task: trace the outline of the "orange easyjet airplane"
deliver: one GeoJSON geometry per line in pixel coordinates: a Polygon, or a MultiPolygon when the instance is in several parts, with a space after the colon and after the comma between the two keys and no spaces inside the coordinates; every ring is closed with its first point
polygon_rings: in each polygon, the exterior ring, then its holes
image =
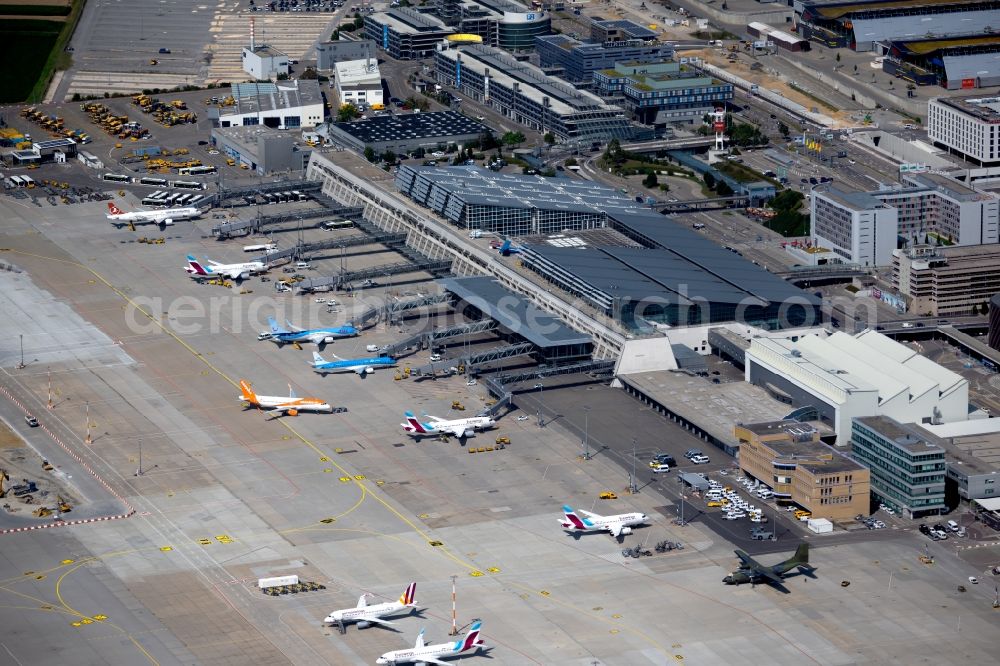
{"type": "Polygon", "coordinates": [[[332,412],[332,406],[319,399],[310,397],[298,398],[289,384],[289,397],[269,396],[257,395],[252,389],[252,385],[245,380],[240,380],[242,394],[239,399],[259,408],[268,410],[268,413],[278,416],[285,415],[295,416],[300,412],[332,412]]]}

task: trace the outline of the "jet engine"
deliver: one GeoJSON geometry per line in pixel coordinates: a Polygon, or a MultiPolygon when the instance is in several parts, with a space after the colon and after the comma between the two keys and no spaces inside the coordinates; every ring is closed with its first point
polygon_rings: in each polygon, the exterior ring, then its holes
{"type": "Polygon", "coordinates": [[[620,534],[623,535],[627,535],[632,533],[632,529],[633,528],[625,526],[627,527],[622,527],[621,530],[620,534]]]}

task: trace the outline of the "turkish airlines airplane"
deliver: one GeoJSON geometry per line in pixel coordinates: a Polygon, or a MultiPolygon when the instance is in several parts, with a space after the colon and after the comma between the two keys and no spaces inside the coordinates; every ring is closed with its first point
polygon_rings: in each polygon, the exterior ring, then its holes
{"type": "Polygon", "coordinates": [[[300,412],[322,412],[329,413],[333,411],[331,405],[319,399],[308,397],[298,398],[289,384],[289,397],[256,395],[251,386],[246,380],[241,380],[240,385],[242,393],[238,398],[241,402],[245,402],[262,409],[268,410],[268,413],[277,416],[285,415],[296,416],[300,412]]]}
{"type": "Polygon", "coordinates": [[[440,657],[456,656],[463,652],[471,650],[475,653],[486,644],[479,637],[482,621],[476,621],[472,625],[468,634],[462,639],[452,642],[430,645],[425,645],[423,629],[419,634],[413,648],[386,652],[375,661],[377,665],[392,665],[417,663],[432,664],[439,666],[449,666],[448,662],[442,661],[440,657]]]}
{"type": "Polygon", "coordinates": [[[121,209],[113,202],[108,202],[107,207],[109,212],[106,217],[119,228],[128,224],[156,224],[162,227],[172,225],[175,220],[183,220],[200,217],[201,213],[199,209],[192,207],[177,208],[157,211],[144,211],[126,212],[121,209]]]}
{"type": "Polygon", "coordinates": [[[641,525],[648,522],[648,517],[642,513],[631,513],[608,516],[602,516],[582,510],[578,511],[585,517],[578,516],[576,511],[568,505],[563,505],[564,518],[559,520],[562,527],[572,532],[608,531],[613,537],[617,538],[622,535],[630,534],[633,526],[641,525]]]}
{"type": "Polygon", "coordinates": [[[452,435],[464,439],[475,435],[476,431],[490,429],[496,425],[496,421],[488,416],[479,416],[462,419],[446,420],[439,417],[427,415],[430,422],[421,423],[410,411],[405,413],[406,423],[400,424],[404,431],[416,438],[423,436],[436,436],[442,434],[452,435]]]}
{"type": "Polygon", "coordinates": [[[207,265],[201,263],[193,255],[186,255],[188,264],[185,269],[191,277],[197,280],[224,278],[235,280],[247,279],[250,275],[267,271],[267,267],[263,262],[255,261],[233,264],[222,264],[207,259],[207,265]]]}
{"type": "Polygon", "coordinates": [[[344,624],[350,622],[358,623],[359,628],[365,628],[373,624],[377,624],[385,626],[396,626],[393,622],[382,619],[383,616],[395,614],[406,609],[416,608],[415,597],[416,582],[411,582],[398,601],[367,606],[367,594],[361,595],[355,608],[337,610],[330,613],[323,621],[327,624],[344,624]]]}

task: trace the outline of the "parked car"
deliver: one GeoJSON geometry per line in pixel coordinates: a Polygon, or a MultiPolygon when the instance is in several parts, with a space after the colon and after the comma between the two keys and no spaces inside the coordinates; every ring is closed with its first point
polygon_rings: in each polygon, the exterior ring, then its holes
{"type": "Polygon", "coordinates": [[[31,415],[25,415],[25,421],[29,427],[38,427],[39,425],[37,418],[31,415]]]}
{"type": "Polygon", "coordinates": [[[695,464],[706,464],[710,462],[709,457],[704,455],[695,455],[690,458],[691,462],[695,464]]]}
{"type": "Polygon", "coordinates": [[[690,449],[684,453],[684,458],[690,459],[694,456],[698,455],[702,455],[702,451],[698,449],[690,449]]]}
{"type": "Polygon", "coordinates": [[[665,473],[670,471],[670,466],[666,464],[661,464],[652,465],[651,470],[654,473],[665,473]]]}

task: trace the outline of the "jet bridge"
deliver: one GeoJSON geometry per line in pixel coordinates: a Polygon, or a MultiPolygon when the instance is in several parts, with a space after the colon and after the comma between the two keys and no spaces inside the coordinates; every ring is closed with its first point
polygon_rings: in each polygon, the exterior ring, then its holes
{"type": "Polygon", "coordinates": [[[256,259],[265,263],[272,263],[281,259],[288,258],[298,259],[326,249],[336,249],[376,244],[392,247],[404,244],[407,235],[399,233],[383,233],[372,235],[357,235],[336,239],[332,239],[310,243],[301,243],[286,249],[269,252],[256,259]]]}
{"type": "Polygon", "coordinates": [[[322,181],[300,180],[302,181],[285,181],[257,184],[250,186],[238,188],[227,188],[221,189],[211,198],[214,206],[218,207],[225,201],[264,193],[290,191],[294,190],[302,192],[314,192],[318,193],[322,186],[322,181]]]}
{"type": "Polygon", "coordinates": [[[212,227],[211,233],[219,239],[225,239],[235,236],[248,235],[252,233],[260,233],[263,228],[279,224],[325,217],[351,219],[360,218],[364,210],[360,207],[336,206],[332,208],[312,208],[304,210],[286,212],[273,215],[260,215],[258,209],[258,215],[255,219],[225,223],[212,227]]]}
{"type": "Polygon", "coordinates": [[[465,357],[426,364],[412,369],[413,373],[417,375],[433,375],[442,370],[446,370],[459,364],[463,365],[467,373],[475,375],[478,366],[503,359],[530,354],[535,351],[535,344],[525,343],[508,345],[497,347],[465,357]]]}
{"type": "Polygon", "coordinates": [[[363,328],[377,321],[386,320],[392,323],[399,323],[402,313],[415,309],[450,302],[452,298],[447,292],[437,294],[421,296],[406,300],[400,300],[387,303],[381,306],[370,308],[356,318],[355,326],[363,328]]]}
{"type": "Polygon", "coordinates": [[[403,262],[346,272],[331,276],[303,280],[296,285],[300,293],[309,293],[318,288],[329,286],[335,289],[340,289],[346,284],[360,280],[416,272],[440,273],[450,271],[452,264],[452,260],[436,260],[427,259],[417,262],[403,262]]]}

